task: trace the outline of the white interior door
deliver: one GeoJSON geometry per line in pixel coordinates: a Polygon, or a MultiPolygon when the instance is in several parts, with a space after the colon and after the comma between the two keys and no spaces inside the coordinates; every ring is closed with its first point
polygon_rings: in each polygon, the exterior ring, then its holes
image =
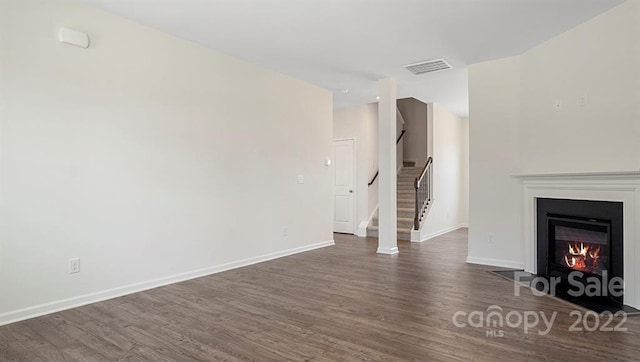
{"type": "Polygon", "coordinates": [[[354,234],[354,178],[355,173],[354,140],[338,140],[334,142],[334,209],[334,232],[354,234]]]}

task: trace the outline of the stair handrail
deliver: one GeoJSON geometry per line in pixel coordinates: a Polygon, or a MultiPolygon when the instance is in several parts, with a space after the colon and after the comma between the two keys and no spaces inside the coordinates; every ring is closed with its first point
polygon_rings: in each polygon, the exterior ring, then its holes
{"type": "MultiPolygon", "coordinates": [[[[376,180],[379,174],[379,168],[371,180],[368,184],[369,187],[373,185],[373,184],[376,180]]],[[[403,137],[406,132],[407,131],[403,129],[397,139],[396,144],[397,145],[403,137]]]]}
{"type": "Polygon", "coordinates": [[[429,157],[419,176],[415,178],[414,185],[416,194],[415,199],[414,227],[415,231],[420,229],[420,224],[423,218],[425,211],[432,199],[433,158],[429,157]]]}

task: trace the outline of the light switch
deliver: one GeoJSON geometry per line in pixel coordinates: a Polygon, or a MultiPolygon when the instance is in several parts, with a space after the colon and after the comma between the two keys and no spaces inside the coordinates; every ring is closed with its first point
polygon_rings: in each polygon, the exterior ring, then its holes
{"type": "Polygon", "coordinates": [[[303,184],[304,182],[304,176],[302,175],[298,175],[297,178],[297,183],[299,184],[303,184]]]}

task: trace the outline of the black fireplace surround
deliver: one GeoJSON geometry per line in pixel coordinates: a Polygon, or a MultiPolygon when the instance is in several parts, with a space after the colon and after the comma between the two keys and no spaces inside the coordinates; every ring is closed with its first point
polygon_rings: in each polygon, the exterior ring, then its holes
{"type": "MultiPolygon", "coordinates": [[[[577,282],[586,285],[588,279],[598,278],[604,284],[616,277],[623,278],[623,202],[592,201],[561,199],[537,198],[537,275],[547,278],[560,278],[561,282],[558,287],[560,296],[577,282]],[[578,271],[584,274],[582,278],[573,277],[570,285],[569,276],[572,271],[578,271]]],[[[581,296],[582,302],[586,299],[589,304],[609,305],[619,307],[623,306],[623,297],[608,295],[595,297],[581,296]]]]}

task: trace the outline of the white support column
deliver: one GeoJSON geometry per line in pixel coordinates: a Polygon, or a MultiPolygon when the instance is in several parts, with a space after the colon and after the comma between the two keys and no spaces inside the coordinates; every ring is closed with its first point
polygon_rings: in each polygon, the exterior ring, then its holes
{"type": "Polygon", "coordinates": [[[379,183],[379,215],[378,246],[377,253],[386,254],[397,254],[397,211],[396,136],[396,80],[392,78],[379,80],[378,126],[378,133],[379,183]]]}

